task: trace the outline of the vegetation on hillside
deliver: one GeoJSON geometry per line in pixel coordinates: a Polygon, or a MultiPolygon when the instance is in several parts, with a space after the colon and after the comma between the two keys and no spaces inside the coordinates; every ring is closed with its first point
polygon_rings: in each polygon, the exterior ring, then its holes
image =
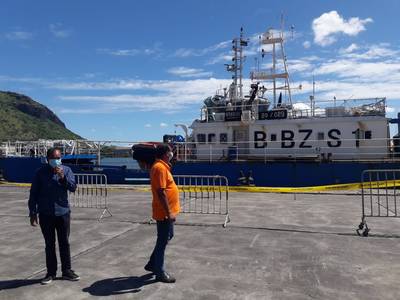
{"type": "Polygon", "coordinates": [[[50,110],[45,106],[24,95],[11,92],[4,92],[0,91],[0,140],[12,140],[10,141],[19,140],[57,139],[82,139],[81,137],[66,128],[64,123],[50,110]]]}

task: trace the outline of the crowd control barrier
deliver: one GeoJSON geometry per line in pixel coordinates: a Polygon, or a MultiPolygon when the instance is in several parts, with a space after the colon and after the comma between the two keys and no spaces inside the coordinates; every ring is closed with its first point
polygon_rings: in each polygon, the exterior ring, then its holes
{"type": "Polygon", "coordinates": [[[229,188],[228,179],[223,176],[208,176],[186,175],[175,175],[174,179],[180,191],[181,212],[190,214],[211,215],[219,215],[226,216],[222,227],[226,227],[228,222],[230,222],[229,211],[229,188]]]}
{"type": "Polygon", "coordinates": [[[101,209],[102,213],[98,219],[100,221],[104,216],[107,212],[111,217],[112,215],[108,205],[107,199],[108,195],[107,176],[103,174],[75,174],[75,179],[77,186],[77,190],[73,193],[69,193],[70,201],[72,207],[83,208],[92,208],[101,209]]]}
{"type": "Polygon", "coordinates": [[[399,204],[400,195],[399,191],[398,182],[400,178],[400,170],[366,170],[362,172],[361,181],[362,209],[361,223],[359,225],[357,231],[358,235],[368,236],[370,229],[367,224],[366,219],[369,218],[396,218],[400,217],[399,204]]]}

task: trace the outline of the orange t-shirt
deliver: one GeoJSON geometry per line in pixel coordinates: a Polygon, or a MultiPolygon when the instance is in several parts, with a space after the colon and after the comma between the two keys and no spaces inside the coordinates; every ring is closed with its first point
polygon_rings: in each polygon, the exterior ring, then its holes
{"type": "Polygon", "coordinates": [[[176,215],[180,212],[179,193],[178,187],[176,185],[170,171],[170,166],[162,160],[157,160],[153,165],[150,171],[150,176],[152,193],[153,197],[152,205],[153,213],[153,219],[161,221],[164,220],[167,215],[166,212],[159,199],[158,192],[159,189],[165,189],[165,191],[170,211],[172,214],[176,215]]]}

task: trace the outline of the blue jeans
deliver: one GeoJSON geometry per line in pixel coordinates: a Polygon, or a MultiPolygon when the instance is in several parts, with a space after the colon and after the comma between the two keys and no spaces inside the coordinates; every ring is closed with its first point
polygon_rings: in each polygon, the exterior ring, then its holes
{"type": "Polygon", "coordinates": [[[154,268],[156,275],[161,275],[164,271],[164,256],[166,247],[169,241],[173,238],[174,232],[174,222],[167,220],[157,221],[157,239],[155,247],[152,253],[148,264],[154,268]]]}

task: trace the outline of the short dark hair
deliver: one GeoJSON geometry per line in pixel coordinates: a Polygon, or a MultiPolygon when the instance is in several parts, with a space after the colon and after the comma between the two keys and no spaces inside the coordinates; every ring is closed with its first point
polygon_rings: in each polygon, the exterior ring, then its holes
{"type": "Polygon", "coordinates": [[[155,154],[156,158],[160,158],[167,153],[171,151],[171,149],[169,145],[167,144],[160,144],[156,146],[155,154]]]}
{"type": "Polygon", "coordinates": [[[51,156],[52,156],[55,151],[60,151],[60,152],[62,151],[58,148],[56,147],[52,147],[48,149],[47,152],[47,158],[51,156]]]}

